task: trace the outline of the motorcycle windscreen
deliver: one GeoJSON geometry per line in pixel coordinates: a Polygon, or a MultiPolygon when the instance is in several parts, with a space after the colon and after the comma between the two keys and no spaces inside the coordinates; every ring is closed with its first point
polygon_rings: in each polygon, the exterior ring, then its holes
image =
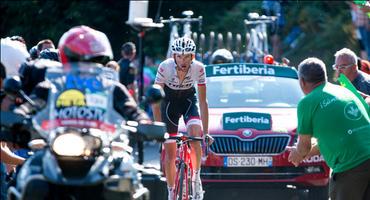
{"type": "Polygon", "coordinates": [[[47,105],[44,109],[35,116],[33,122],[35,126],[41,133],[43,137],[48,138],[53,131],[59,127],[88,128],[98,129],[107,133],[109,138],[114,139],[122,130],[120,127],[124,119],[114,110],[113,103],[113,91],[115,87],[113,82],[118,81],[118,73],[110,68],[103,67],[98,64],[78,62],[80,63],[71,63],[61,68],[49,68],[46,73],[46,78],[51,84],[51,89],[49,93],[47,105]]]}

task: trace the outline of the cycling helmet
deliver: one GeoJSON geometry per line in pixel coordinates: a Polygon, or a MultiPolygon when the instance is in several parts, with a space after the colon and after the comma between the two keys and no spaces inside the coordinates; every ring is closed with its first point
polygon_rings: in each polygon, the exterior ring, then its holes
{"type": "Polygon", "coordinates": [[[45,49],[40,52],[40,56],[39,57],[43,59],[47,59],[55,61],[59,61],[59,53],[57,49],[47,48],[49,49],[45,49]]]}
{"type": "Polygon", "coordinates": [[[233,57],[231,52],[226,49],[218,49],[212,54],[211,59],[211,64],[217,64],[228,63],[232,63],[233,61],[233,57]]]}
{"type": "Polygon", "coordinates": [[[87,26],[78,26],[72,28],[61,36],[58,47],[60,55],[60,61],[64,64],[68,62],[76,62],[80,61],[91,62],[99,63],[104,65],[113,58],[111,46],[107,37],[104,33],[93,29],[87,26]]]}
{"type": "Polygon", "coordinates": [[[193,40],[189,38],[185,37],[182,37],[175,40],[174,41],[171,46],[172,53],[175,54],[195,54],[196,50],[196,46],[193,40]]]}

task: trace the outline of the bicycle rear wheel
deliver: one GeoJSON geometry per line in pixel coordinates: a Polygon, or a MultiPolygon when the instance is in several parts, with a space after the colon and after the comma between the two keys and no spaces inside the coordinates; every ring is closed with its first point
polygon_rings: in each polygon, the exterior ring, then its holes
{"type": "Polygon", "coordinates": [[[181,162],[179,165],[179,166],[176,173],[175,190],[174,200],[183,200],[183,195],[184,187],[186,190],[186,187],[184,183],[185,175],[185,163],[181,162]]]}

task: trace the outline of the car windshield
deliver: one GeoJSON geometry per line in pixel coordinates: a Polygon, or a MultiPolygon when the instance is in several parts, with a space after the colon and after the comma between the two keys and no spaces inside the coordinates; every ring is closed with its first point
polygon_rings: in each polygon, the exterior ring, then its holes
{"type": "Polygon", "coordinates": [[[299,100],[303,97],[303,93],[301,90],[297,79],[281,77],[265,76],[220,76],[216,77],[211,77],[207,78],[207,98],[209,103],[209,107],[214,108],[246,107],[277,107],[292,108],[297,107],[299,100]]]}

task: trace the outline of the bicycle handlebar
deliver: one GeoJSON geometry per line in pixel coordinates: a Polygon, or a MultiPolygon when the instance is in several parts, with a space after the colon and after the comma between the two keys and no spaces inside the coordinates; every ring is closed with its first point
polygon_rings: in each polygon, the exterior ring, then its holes
{"type": "Polygon", "coordinates": [[[203,138],[201,137],[188,136],[183,134],[179,134],[175,136],[170,136],[166,137],[165,135],[165,139],[174,139],[178,141],[203,141],[203,138]]]}

